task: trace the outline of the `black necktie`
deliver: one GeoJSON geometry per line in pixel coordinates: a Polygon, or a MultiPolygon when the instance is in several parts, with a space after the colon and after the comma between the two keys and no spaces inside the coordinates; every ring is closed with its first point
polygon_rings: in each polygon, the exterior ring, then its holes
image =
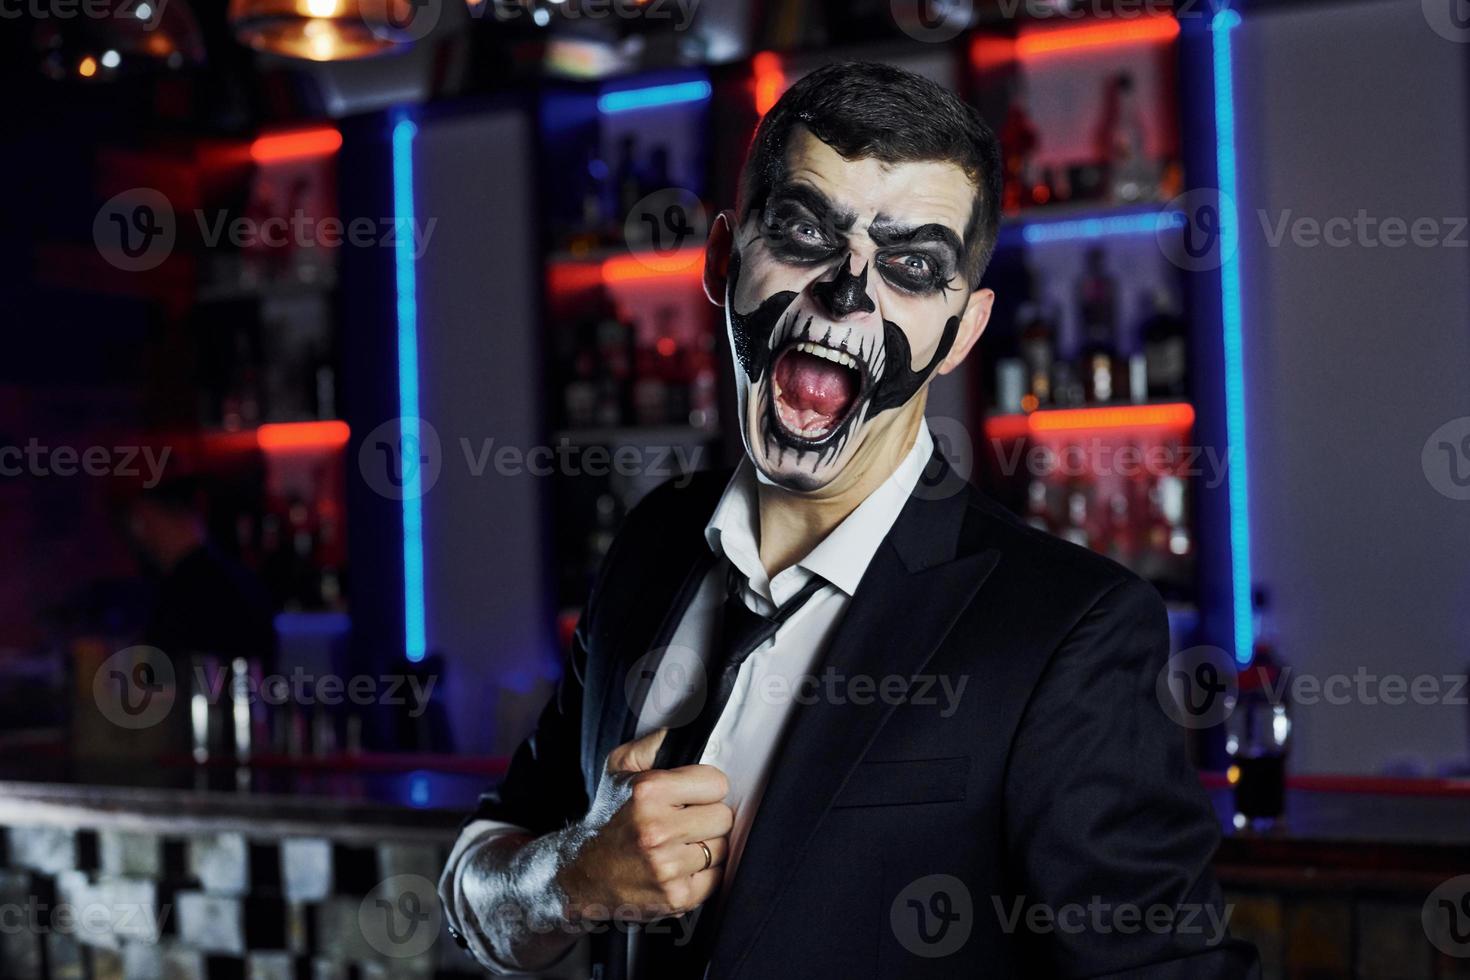
{"type": "Polygon", "coordinates": [[[712,731],[729,699],[741,666],[753,651],[764,643],[826,583],[821,577],[813,574],[808,582],[770,617],[751,611],[742,598],[740,574],[729,564],[726,577],[726,593],[715,632],[717,640],[705,665],[705,697],[698,716],[686,725],[670,730],[656,755],[655,768],[672,768],[697,763],[712,731]]]}

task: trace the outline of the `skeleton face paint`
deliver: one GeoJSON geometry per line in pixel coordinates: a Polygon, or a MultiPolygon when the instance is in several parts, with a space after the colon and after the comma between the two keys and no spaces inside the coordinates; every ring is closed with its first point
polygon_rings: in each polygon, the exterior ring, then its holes
{"type": "Polygon", "coordinates": [[[874,459],[885,440],[912,430],[893,421],[923,408],[918,396],[954,345],[969,292],[959,273],[963,260],[962,234],[973,206],[975,187],[956,166],[936,163],[883,164],[870,160],[847,160],[802,129],[788,155],[788,174],[741,224],[730,260],[726,306],[747,454],[770,480],[795,491],[816,491],[828,485],[855,460],[874,459]]]}

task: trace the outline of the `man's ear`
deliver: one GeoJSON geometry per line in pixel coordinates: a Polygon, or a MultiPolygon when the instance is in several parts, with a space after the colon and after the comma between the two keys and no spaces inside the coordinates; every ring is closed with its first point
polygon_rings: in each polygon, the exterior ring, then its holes
{"type": "Polygon", "coordinates": [[[705,293],[712,303],[720,307],[724,307],[728,280],[729,261],[733,245],[734,213],[730,210],[725,210],[717,214],[711,225],[707,241],[703,274],[703,282],[705,293]]]}
{"type": "Polygon", "coordinates": [[[962,362],[983,333],[989,321],[995,298],[994,291],[987,288],[974,291],[970,296],[961,318],[960,325],[955,342],[947,356],[938,368],[936,373],[942,375],[951,372],[962,362]]]}

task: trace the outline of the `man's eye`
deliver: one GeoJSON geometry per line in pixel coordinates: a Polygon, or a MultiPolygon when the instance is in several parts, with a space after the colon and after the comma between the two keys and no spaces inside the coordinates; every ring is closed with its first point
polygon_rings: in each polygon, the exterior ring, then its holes
{"type": "Polygon", "coordinates": [[[828,240],[817,225],[808,221],[797,221],[791,223],[786,227],[793,241],[799,244],[812,245],[824,245],[828,240]]]}
{"type": "Polygon", "coordinates": [[[887,269],[905,283],[917,286],[931,284],[938,276],[938,268],[930,257],[917,253],[907,253],[886,258],[884,262],[887,269]]]}

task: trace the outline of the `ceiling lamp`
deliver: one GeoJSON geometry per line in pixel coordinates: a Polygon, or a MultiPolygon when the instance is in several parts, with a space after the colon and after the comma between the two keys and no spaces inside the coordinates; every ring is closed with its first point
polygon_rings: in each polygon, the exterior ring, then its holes
{"type": "Polygon", "coordinates": [[[362,59],[397,50],[430,32],[441,6],[433,0],[230,0],[228,20],[238,40],[256,50],[289,57],[322,62],[362,59]]]}

